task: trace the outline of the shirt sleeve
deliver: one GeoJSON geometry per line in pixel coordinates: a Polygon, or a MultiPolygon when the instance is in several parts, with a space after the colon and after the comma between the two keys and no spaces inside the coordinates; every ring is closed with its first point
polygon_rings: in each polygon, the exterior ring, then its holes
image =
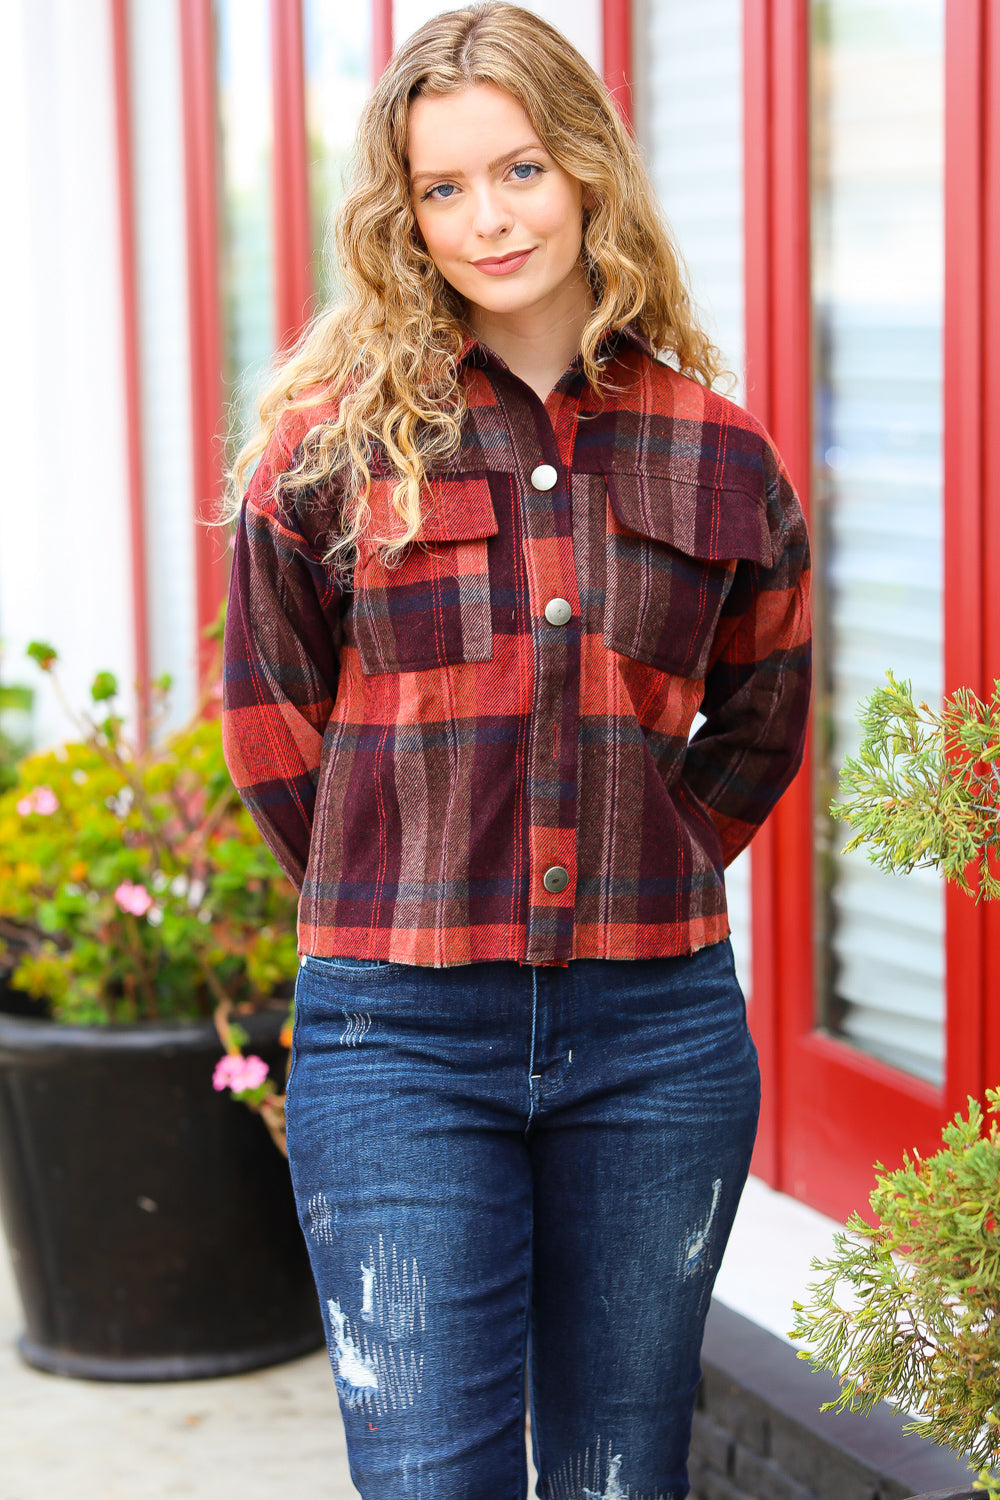
{"type": "Polygon", "coordinates": [[[268,846],[297,889],[301,889],[308,860],[323,737],[336,694],[341,637],[340,606],[342,594],[334,573],[310,547],[297,522],[292,505],[276,496],[276,479],[291,461],[277,433],[258,464],[244,501],[235,537],[224,644],[222,729],[225,758],[236,787],[268,846]]]}
{"type": "Polygon", "coordinates": [[[741,560],[723,611],[706,676],[702,710],[705,719],[687,747],[682,780],[704,806],[717,829],[727,865],[742,851],[773,809],[801,764],[806,734],[811,676],[811,639],[809,605],[810,560],[806,524],[798,501],[778,456],[768,447],[765,453],[766,500],[772,549],[771,567],[741,560]]]}

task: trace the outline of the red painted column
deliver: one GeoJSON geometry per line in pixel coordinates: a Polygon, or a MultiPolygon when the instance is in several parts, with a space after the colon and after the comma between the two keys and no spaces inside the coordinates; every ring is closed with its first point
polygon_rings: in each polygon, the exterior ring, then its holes
{"type": "Polygon", "coordinates": [[[312,230],[310,213],[303,52],[302,0],[270,0],[273,106],[272,206],[273,220],[275,309],[275,347],[287,347],[294,342],[308,316],[314,291],[312,272],[312,230]]]}
{"type": "Polygon", "coordinates": [[[110,0],[117,160],[126,434],[126,447],[134,657],[137,684],[138,738],[144,744],[150,698],[150,667],[142,447],[142,419],[134,217],[133,168],[129,44],[127,0],[110,0]]]}
{"type": "Polygon", "coordinates": [[[216,49],[211,0],[179,0],[183,89],[193,492],[193,506],[197,643],[201,673],[207,668],[212,652],[202,638],[202,630],[215,619],[225,592],[228,570],[228,552],[222,533],[206,526],[224,489],[225,384],[219,255],[219,159],[216,100],[216,49]]]}
{"type": "Polygon", "coordinates": [[[373,83],[377,81],[391,57],[393,49],[393,23],[392,0],[368,0],[372,7],[371,18],[372,30],[371,53],[371,70],[373,83]]]}
{"type": "Polygon", "coordinates": [[[625,122],[631,127],[633,122],[632,87],[633,73],[632,50],[632,0],[602,0],[603,77],[625,122]]]}

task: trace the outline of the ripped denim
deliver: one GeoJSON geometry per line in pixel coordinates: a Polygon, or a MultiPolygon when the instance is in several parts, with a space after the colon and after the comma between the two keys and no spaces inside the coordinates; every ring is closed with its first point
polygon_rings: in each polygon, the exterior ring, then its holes
{"type": "Polygon", "coordinates": [[[353,959],[304,958],[298,975],[287,1135],[297,1203],[323,1311],[354,1481],[364,1500],[524,1500],[528,1485],[524,1438],[527,1365],[535,1461],[543,1500],[681,1500],[688,1495],[687,1458],[703,1328],[713,1283],[749,1166],[759,1103],[759,1071],[728,941],[683,958],[632,961],[579,960],[559,969],[498,962],[437,970],[353,959]]]}

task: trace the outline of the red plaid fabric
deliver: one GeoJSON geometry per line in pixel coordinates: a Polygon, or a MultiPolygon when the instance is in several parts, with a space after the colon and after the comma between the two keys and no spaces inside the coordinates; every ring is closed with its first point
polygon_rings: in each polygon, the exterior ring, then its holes
{"type": "MultiPolygon", "coordinates": [[[[390,569],[365,541],[349,592],[322,561],[334,522],[335,494],[294,502],[275,496],[275,477],[295,462],[299,443],[328,407],[288,415],[251,481],[237,534],[225,642],[224,737],[233,780],[279,861],[300,890],[300,951],[440,966],[492,959],[556,965],[581,957],[628,959],[689,953],[728,935],[723,868],[749,841],[793,777],[804,747],[809,681],[808,544],[801,510],[770,439],[744,410],[656,361],[639,336],[627,332],[609,346],[604,396],[598,400],[575,365],[543,404],[488,351],[471,344],[463,364],[469,407],[460,452],[435,475],[421,543],[390,569]]],[[[376,467],[370,499],[376,536],[391,531],[393,475],[376,467]]]]}

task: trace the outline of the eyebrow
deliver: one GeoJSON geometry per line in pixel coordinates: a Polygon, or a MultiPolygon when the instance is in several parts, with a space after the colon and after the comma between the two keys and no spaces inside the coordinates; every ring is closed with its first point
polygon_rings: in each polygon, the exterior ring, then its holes
{"type": "MultiPolygon", "coordinates": [[[[527,152],[533,151],[544,153],[544,148],[536,138],[509,151],[488,163],[487,171],[491,173],[507,162],[512,160],[527,152]]],[[[449,171],[424,171],[410,175],[411,185],[422,181],[461,176],[461,172],[449,171]]]]}

